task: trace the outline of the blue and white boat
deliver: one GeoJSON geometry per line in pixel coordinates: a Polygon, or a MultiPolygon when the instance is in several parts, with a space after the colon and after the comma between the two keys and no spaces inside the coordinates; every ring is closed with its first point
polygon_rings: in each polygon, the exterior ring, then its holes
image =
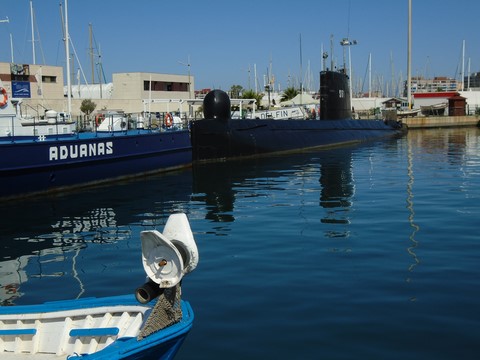
{"type": "Polygon", "coordinates": [[[184,213],[170,215],[162,234],[156,230],[145,231],[141,233],[143,266],[148,276],[148,282],[138,288],[135,294],[102,298],[90,298],[52,302],[36,305],[10,306],[0,307],[0,356],[1,360],[20,359],[153,359],[173,359],[192,326],[194,316],[191,306],[180,298],[181,292],[180,283],[183,277],[196,268],[199,258],[198,252],[188,220],[184,213]]]}
{"type": "Polygon", "coordinates": [[[0,81],[0,199],[44,192],[55,191],[74,186],[81,186],[154,172],[170,170],[191,165],[192,151],[188,127],[177,126],[168,128],[160,126],[152,129],[147,120],[134,122],[122,114],[108,114],[97,129],[87,132],[76,132],[76,124],[68,117],[51,110],[46,112],[42,119],[21,117],[0,81]]]}

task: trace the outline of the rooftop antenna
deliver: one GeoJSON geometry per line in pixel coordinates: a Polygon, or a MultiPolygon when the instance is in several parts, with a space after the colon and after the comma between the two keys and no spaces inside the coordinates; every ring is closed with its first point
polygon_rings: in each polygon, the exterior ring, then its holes
{"type": "Polygon", "coordinates": [[[181,62],[182,61],[177,61],[178,63],[182,65],[187,66],[188,70],[188,86],[189,98],[191,98],[191,70],[190,55],[188,55],[187,59],[187,63],[181,62]]]}

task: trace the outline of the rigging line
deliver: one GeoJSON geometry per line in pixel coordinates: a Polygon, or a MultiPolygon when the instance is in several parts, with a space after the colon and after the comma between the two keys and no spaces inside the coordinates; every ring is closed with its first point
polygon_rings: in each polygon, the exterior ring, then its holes
{"type": "Polygon", "coordinates": [[[37,18],[35,11],[36,10],[33,10],[33,14],[34,26],[37,36],[38,42],[40,46],[40,50],[44,66],[46,64],[45,55],[44,53],[42,44],[39,30],[38,25],[36,18],[37,18]]]}
{"type": "Polygon", "coordinates": [[[84,80],[86,85],[88,85],[88,81],[87,80],[80,62],[79,58],[72,40],[71,36],[69,36],[70,43],[72,47],[74,55],[77,61],[78,65],[79,68],[82,74],[84,80]]]}
{"type": "MultiPolygon", "coordinates": [[[[70,34],[68,34],[68,38],[67,40],[67,35],[65,23],[65,19],[64,17],[62,4],[60,4],[60,8],[59,8],[62,25],[62,32],[64,40],[65,41],[69,41],[70,45],[71,44],[74,55],[79,65],[79,67],[81,71],[84,76],[85,83],[88,84],[88,82],[87,82],[79,59],[70,34]]],[[[66,55],[67,58],[67,62],[70,57],[70,53],[66,55]]],[[[71,74],[67,74],[68,77],[71,74]]]]}
{"type": "Polygon", "coordinates": [[[369,65],[370,65],[369,63],[370,61],[367,62],[367,66],[365,72],[365,73],[362,84],[361,90],[361,94],[363,94],[364,90],[364,86],[366,82],[366,80],[368,73],[369,65]]]}
{"type": "MultiPolygon", "coordinates": [[[[463,45],[462,45],[460,49],[460,53],[459,60],[457,63],[456,69],[455,72],[454,79],[457,79],[457,75],[458,76],[462,75],[458,73],[460,73],[460,69],[462,61],[463,45]]],[[[461,78],[460,80],[462,80],[461,78]]]]}
{"type": "Polygon", "coordinates": [[[107,83],[103,66],[103,63],[101,59],[102,57],[95,35],[95,34],[92,29],[92,35],[95,49],[97,50],[98,54],[93,54],[96,55],[98,59],[97,68],[97,75],[99,79],[99,81],[100,81],[102,77],[105,84],[107,83]]]}

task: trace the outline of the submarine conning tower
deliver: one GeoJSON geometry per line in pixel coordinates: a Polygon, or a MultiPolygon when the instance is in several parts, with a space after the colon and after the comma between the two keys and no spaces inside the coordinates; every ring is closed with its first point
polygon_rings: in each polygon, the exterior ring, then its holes
{"type": "Polygon", "coordinates": [[[352,115],[350,98],[349,79],[344,70],[338,71],[331,71],[327,70],[320,73],[320,120],[340,120],[351,119],[352,115]]]}
{"type": "Polygon", "coordinates": [[[221,90],[216,89],[209,92],[205,97],[203,101],[203,110],[205,119],[215,119],[223,121],[228,121],[231,117],[230,112],[231,106],[230,99],[227,93],[221,90]]]}

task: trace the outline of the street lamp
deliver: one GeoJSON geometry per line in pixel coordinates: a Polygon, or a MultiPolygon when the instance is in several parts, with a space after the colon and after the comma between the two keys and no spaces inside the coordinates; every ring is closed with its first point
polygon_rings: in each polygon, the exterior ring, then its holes
{"type": "Polygon", "coordinates": [[[351,53],[350,49],[352,45],[357,45],[357,41],[355,40],[350,41],[348,38],[343,38],[341,42],[340,43],[344,49],[343,48],[344,66],[345,69],[345,46],[348,46],[349,62],[349,74],[348,72],[349,78],[350,96],[351,104],[352,102],[352,91],[353,93],[352,86],[352,78],[351,59],[351,53]]]}
{"type": "Polygon", "coordinates": [[[186,63],[179,61],[177,62],[180,64],[188,67],[188,86],[189,98],[191,98],[191,83],[190,66],[191,68],[190,60],[190,56],[188,56],[188,60],[187,63],[186,63]]]}

